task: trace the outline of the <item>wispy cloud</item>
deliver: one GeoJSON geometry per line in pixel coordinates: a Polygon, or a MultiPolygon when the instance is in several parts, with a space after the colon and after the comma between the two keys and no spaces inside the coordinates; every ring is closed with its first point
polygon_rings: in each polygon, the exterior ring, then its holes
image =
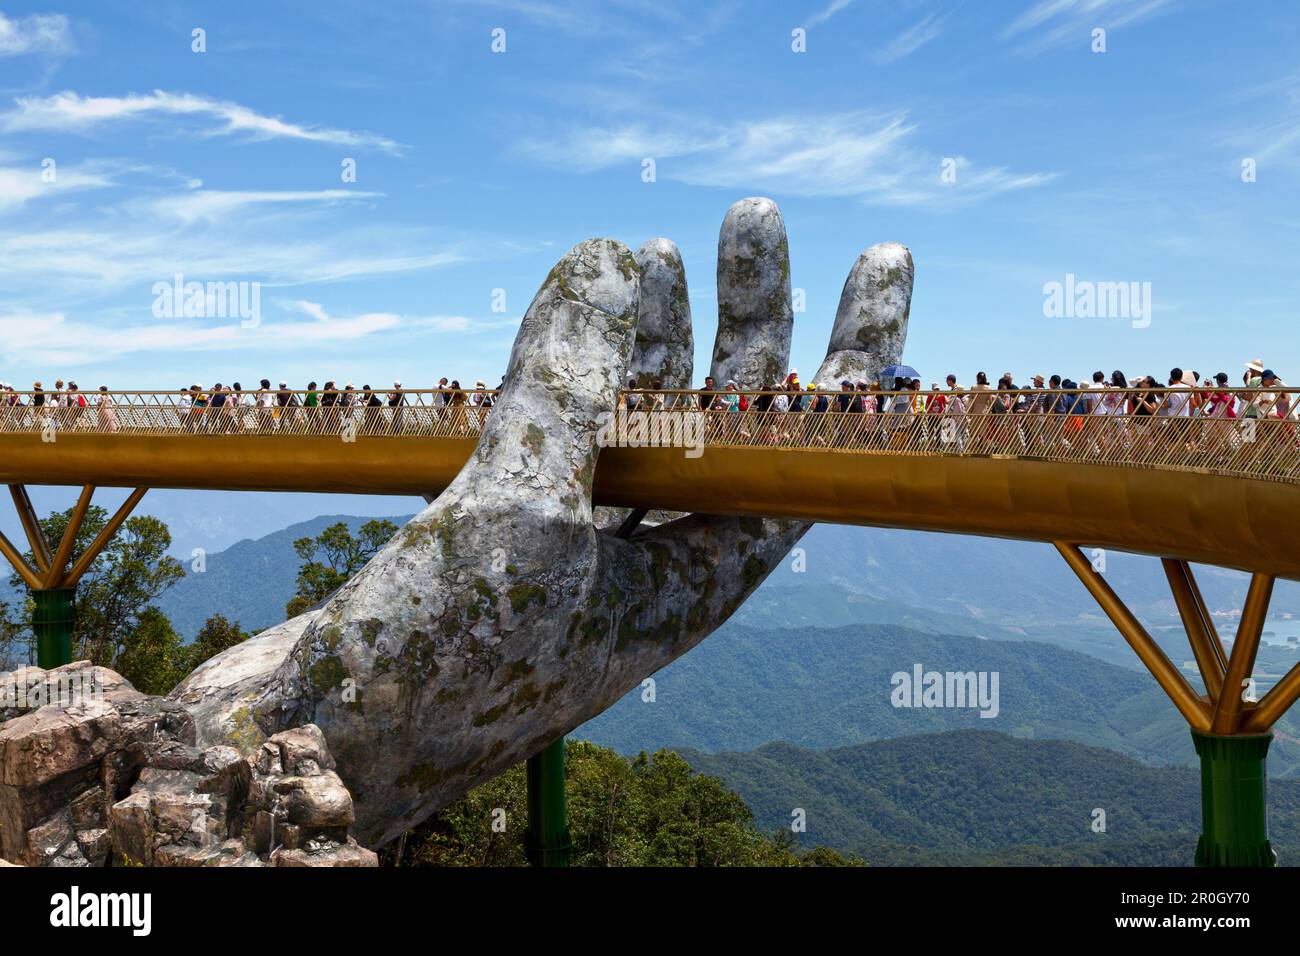
{"type": "Polygon", "coordinates": [[[30,54],[63,54],[71,52],[73,47],[67,18],[60,14],[50,14],[34,15],[23,18],[10,18],[0,11],[0,58],[30,54]]]}
{"type": "Polygon", "coordinates": [[[943,23],[947,16],[933,13],[926,16],[919,22],[897,36],[884,47],[876,52],[874,57],[877,63],[882,64],[892,63],[909,55],[927,43],[941,35],[943,23]]]}
{"type": "Polygon", "coordinates": [[[658,175],[694,185],[725,188],[754,189],[811,197],[859,197],[869,202],[898,205],[967,200],[1044,184],[1054,177],[1049,173],[1013,173],[1002,167],[980,166],[963,157],[954,157],[957,179],[952,184],[941,182],[942,158],[911,144],[918,126],[902,114],[885,115],[856,112],[816,116],[780,117],[715,127],[687,122],[676,129],[654,129],[644,125],[580,128],[522,145],[523,152],[543,162],[587,172],[654,157],[658,175]]]}
{"type": "Polygon", "coordinates": [[[173,116],[183,116],[217,121],[220,125],[203,131],[205,135],[234,135],[254,139],[294,139],[360,149],[375,149],[394,154],[402,152],[402,144],[376,134],[293,123],[257,112],[240,104],[189,94],[156,90],[151,93],[111,97],[84,96],[72,91],[65,91],[46,97],[18,97],[13,109],[0,115],[0,129],[6,132],[45,131],[86,133],[108,123],[173,116]]]}
{"type": "Polygon", "coordinates": [[[329,205],[383,197],[382,193],[339,189],[306,191],[229,191],[197,189],[192,191],[150,201],[150,211],[164,219],[173,219],[186,224],[201,221],[211,221],[224,217],[237,210],[258,206],[285,204],[314,205],[329,205]]]}
{"type": "Polygon", "coordinates": [[[61,295],[98,295],[171,277],[177,270],[202,281],[229,278],[260,281],[269,286],[290,286],[405,273],[443,267],[465,261],[465,255],[453,247],[412,255],[406,252],[413,244],[428,248],[429,239],[399,230],[350,230],[309,240],[296,237],[290,241],[252,229],[229,231],[152,231],[130,221],[114,229],[103,225],[0,234],[0,269],[11,302],[20,284],[47,298],[54,289],[61,295]]]}
{"type": "Polygon", "coordinates": [[[53,167],[53,175],[50,179],[43,167],[33,165],[28,167],[12,166],[0,166],[0,212],[17,208],[34,199],[55,198],[64,198],[71,192],[110,186],[114,181],[105,170],[93,166],[53,167]]]}
{"type": "Polygon", "coordinates": [[[808,20],[808,26],[815,26],[825,22],[852,4],[854,0],[831,0],[828,6],[823,9],[808,20]]]}
{"type": "Polygon", "coordinates": [[[391,313],[372,313],[349,319],[341,319],[331,316],[320,303],[301,299],[284,302],[287,309],[303,313],[331,328],[355,327],[361,329],[394,328],[400,324],[407,330],[427,329],[442,332],[461,332],[470,329],[473,322],[469,317],[457,315],[412,316],[404,317],[391,313]]]}
{"type": "Polygon", "coordinates": [[[1018,39],[1020,43],[1017,52],[1032,55],[1075,42],[1085,49],[1093,28],[1111,29],[1138,22],[1165,11],[1171,7],[1170,0],[1040,0],[1013,21],[1002,33],[1004,39],[1018,39]]]}
{"type": "Polygon", "coordinates": [[[249,350],[255,353],[284,352],[359,341],[383,334],[438,332],[463,332],[471,327],[471,320],[462,316],[406,316],[389,312],[375,312],[343,317],[331,317],[319,304],[301,299],[283,303],[286,314],[307,314],[307,319],[270,318],[251,328],[227,319],[130,322],[79,321],[62,312],[14,311],[0,315],[0,358],[12,364],[73,366],[101,362],[131,354],[249,350]]]}

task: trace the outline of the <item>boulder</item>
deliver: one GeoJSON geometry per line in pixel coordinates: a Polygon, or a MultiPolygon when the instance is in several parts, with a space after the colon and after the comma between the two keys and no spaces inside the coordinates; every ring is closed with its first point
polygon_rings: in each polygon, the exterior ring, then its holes
{"type": "Polygon", "coordinates": [[[378,867],[378,856],[372,851],[361,847],[350,838],[346,844],[333,844],[316,849],[306,848],[277,850],[272,856],[272,865],[280,867],[378,867]]]}
{"type": "Polygon", "coordinates": [[[288,821],[309,828],[349,827],[355,820],[351,795],[335,772],[326,771],[316,776],[302,777],[294,776],[281,778],[275,785],[275,790],[281,797],[288,821]]]}

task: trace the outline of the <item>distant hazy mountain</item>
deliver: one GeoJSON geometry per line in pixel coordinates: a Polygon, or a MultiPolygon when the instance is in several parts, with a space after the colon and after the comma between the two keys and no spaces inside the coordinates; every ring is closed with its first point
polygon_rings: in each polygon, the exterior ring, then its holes
{"type": "MultiPolygon", "coordinates": [[[[193,571],[189,559],[183,560],[188,574],[163,596],[158,603],[185,639],[191,639],[210,615],[220,613],[232,620],[238,620],[244,629],[257,631],[279,623],[285,619],[285,606],[294,593],[296,576],[301,562],[293,549],[293,542],[299,538],[315,536],[330,524],[343,521],[354,531],[369,518],[344,515],[325,515],[295,524],[255,540],[243,540],[222,551],[205,556],[205,569],[200,573],[193,571]]],[[[401,525],[408,519],[407,515],[390,519],[401,525]]]]}
{"type": "MultiPolygon", "coordinates": [[[[337,494],[203,491],[151,489],[138,507],[138,512],[154,515],[167,523],[173,536],[172,555],[187,562],[196,547],[212,555],[246,539],[256,539],[293,524],[309,521],[320,515],[338,513],[386,516],[412,513],[424,505],[419,497],[370,496],[337,494]]],[[[35,507],[41,515],[73,506],[79,489],[33,485],[28,488],[35,507]]],[[[0,511],[0,529],[15,542],[25,540],[13,508],[7,504],[0,511]]],[[[98,488],[93,500],[112,511],[127,496],[124,489],[98,488]]]]}
{"type": "MultiPolygon", "coordinates": [[[[934,619],[912,622],[931,630],[1048,640],[1128,663],[1132,658],[1085,590],[1050,546],[997,539],[817,524],[739,613],[753,615],[749,608],[764,607],[764,623],[771,626],[832,625],[880,619],[871,608],[908,606],[934,619]]],[[[192,542],[206,551],[207,581],[195,575],[178,585],[165,601],[169,609],[210,599],[223,614],[233,611],[248,624],[274,623],[290,595],[298,561],[291,548],[293,538],[316,533],[331,521],[347,520],[353,527],[378,514],[401,523],[410,515],[415,499],[344,496],[160,492],[146,498],[140,510],[164,518],[173,528],[179,557],[188,564],[192,542]],[[323,500],[350,504],[407,505],[406,511],[368,510],[363,517],[315,512],[309,519],[294,521],[294,511],[323,500]],[[235,524],[274,529],[221,547],[215,546],[235,524]],[[178,520],[183,528],[206,527],[202,533],[177,529],[178,520]],[[254,511],[230,510],[242,504],[254,511]]],[[[1110,552],[1106,557],[1106,577],[1142,619],[1152,626],[1176,622],[1176,614],[1158,560],[1110,552]]],[[[1244,574],[1203,567],[1199,573],[1208,604],[1215,610],[1239,609],[1246,585],[1244,574]]],[[[1300,584],[1280,581],[1274,599],[1274,613],[1300,612],[1300,584]]],[[[191,634],[203,617],[195,610],[185,612],[181,632],[191,634]]]]}
{"type": "MultiPolygon", "coordinates": [[[[748,750],[777,739],[817,750],[906,735],[964,728],[1001,731],[1018,737],[1062,739],[1109,748],[1152,764],[1192,764],[1196,760],[1186,724],[1150,676],[1047,644],[925,633],[905,626],[863,624],[831,629],[762,630],[733,622],[654,676],[654,702],[647,702],[637,689],[574,733],[625,753],[664,747],[705,751],[748,750]],[[894,707],[892,674],[912,672],[917,663],[926,671],[998,673],[999,714],[981,718],[974,709],[894,707]]],[[[1300,747],[1291,717],[1285,719],[1270,752],[1270,774],[1279,778],[1300,772],[1300,747]]]]}
{"type": "MultiPolygon", "coordinates": [[[[821,844],[857,854],[875,865],[939,864],[1118,865],[1191,865],[1200,823],[1199,778],[1191,768],[1150,768],[1118,753],[1070,742],[1022,740],[989,731],[965,730],[893,739],[822,752],[774,742],[751,752],[711,754],[682,750],[682,754],[695,770],[720,777],[746,800],[762,829],[790,829],[793,812],[803,810],[808,830],[798,840],[809,846],[821,844]],[[1098,809],[1104,811],[1104,833],[1093,829],[1098,809]]],[[[1300,862],[1300,780],[1274,782],[1269,789],[1270,836],[1284,866],[1300,862]]]]}

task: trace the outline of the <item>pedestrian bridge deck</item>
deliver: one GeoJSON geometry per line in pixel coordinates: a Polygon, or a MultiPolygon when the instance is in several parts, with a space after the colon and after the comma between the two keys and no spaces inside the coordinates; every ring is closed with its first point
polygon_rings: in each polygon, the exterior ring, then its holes
{"type": "MultiPolygon", "coordinates": [[[[837,410],[836,392],[826,412],[699,411],[698,396],[667,393],[667,408],[629,414],[624,401],[607,432],[595,475],[595,504],[916,529],[1077,544],[1207,563],[1300,580],[1300,451],[1293,419],[1178,419],[1126,415],[1002,414],[972,405],[962,412],[874,414],[837,410]]],[[[469,459],[487,410],[463,403],[439,408],[433,392],[407,392],[399,415],[391,408],[178,408],[176,393],[112,393],[112,408],[0,407],[0,483],[389,494],[438,494],[469,459]]],[[[967,568],[960,573],[996,573],[996,569],[967,568]]]]}

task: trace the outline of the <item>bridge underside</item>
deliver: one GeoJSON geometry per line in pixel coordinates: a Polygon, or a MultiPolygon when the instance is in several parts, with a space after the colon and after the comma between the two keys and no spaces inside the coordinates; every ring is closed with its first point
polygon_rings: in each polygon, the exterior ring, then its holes
{"type": "MultiPolygon", "coordinates": [[[[1300,496],[1291,483],[1211,474],[1192,470],[1049,461],[1009,456],[956,456],[710,446],[693,459],[680,448],[606,448],[600,453],[593,498],[600,505],[771,517],[1076,544],[1216,565],[1300,581],[1300,551],[1290,534],[1300,523],[1300,496]]],[[[446,487],[473,453],[476,439],[363,437],[351,443],[332,437],[62,435],[48,445],[36,434],[7,437],[0,483],[419,495],[436,494],[446,487]]]]}

